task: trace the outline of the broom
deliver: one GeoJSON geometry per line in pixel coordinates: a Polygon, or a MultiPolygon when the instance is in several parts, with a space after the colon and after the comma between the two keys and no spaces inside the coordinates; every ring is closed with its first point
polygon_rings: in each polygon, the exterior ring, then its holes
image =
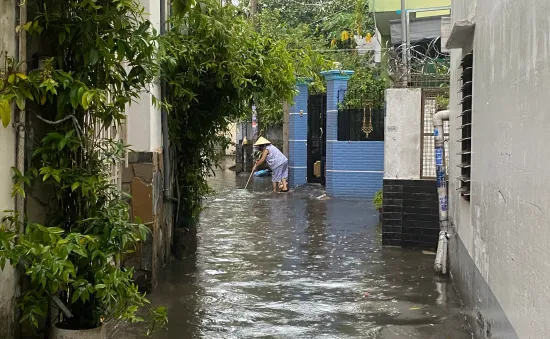
{"type": "MultiPolygon", "coordinates": [[[[253,168],[246,184],[244,188],[245,189],[246,189],[254,173],[254,166],[253,168]]],[[[261,156],[261,151],[257,151],[255,155],[256,159],[259,159],[261,156]]]]}
{"type": "Polygon", "coordinates": [[[246,189],[254,173],[254,171],[252,171],[244,188],[245,189],[246,189]]]}

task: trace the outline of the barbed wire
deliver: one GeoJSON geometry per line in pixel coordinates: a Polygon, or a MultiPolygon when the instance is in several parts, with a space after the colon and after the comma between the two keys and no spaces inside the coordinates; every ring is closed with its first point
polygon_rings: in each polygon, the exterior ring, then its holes
{"type": "Polygon", "coordinates": [[[424,51],[423,46],[417,45],[410,45],[404,43],[394,46],[383,48],[384,55],[388,61],[386,66],[388,75],[395,85],[401,84],[405,78],[409,80],[414,77],[439,77],[443,80],[449,77],[450,73],[450,57],[448,53],[444,53],[439,49],[437,44],[441,41],[439,36],[429,41],[424,51]],[[403,58],[403,48],[407,59],[406,68],[403,58]],[[431,72],[427,72],[427,67],[435,68],[435,73],[431,72]]]}

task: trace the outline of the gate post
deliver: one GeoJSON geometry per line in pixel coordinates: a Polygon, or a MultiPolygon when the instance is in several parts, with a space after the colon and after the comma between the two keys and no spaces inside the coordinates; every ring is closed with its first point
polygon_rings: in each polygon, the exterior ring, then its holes
{"type": "Polygon", "coordinates": [[[292,188],[297,186],[307,184],[307,134],[308,122],[307,117],[308,95],[308,90],[309,80],[300,80],[295,84],[298,92],[294,99],[294,103],[289,110],[289,118],[288,122],[289,136],[288,144],[289,174],[289,184],[292,188]]]}
{"type": "Polygon", "coordinates": [[[349,79],[354,72],[350,70],[331,70],[321,72],[321,75],[325,77],[326,81],[327,94],[326,113],[326,164],[325,168],[326,172],[326,191],[328,195],[333,195],[335,187],[334,186],[333,173],[335,161],[334,144],[337,140],[338,134],[338,105],[344,98],[343,94],[347,88],[349,79]]]}

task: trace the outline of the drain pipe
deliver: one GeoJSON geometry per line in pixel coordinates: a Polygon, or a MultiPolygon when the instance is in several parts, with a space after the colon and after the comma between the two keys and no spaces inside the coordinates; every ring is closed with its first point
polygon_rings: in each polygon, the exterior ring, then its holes
{"type": "Polygon", "coordinates": [[[435,159],[439,208],[439,212],[440,230],[435,262],[434,267],[436,272],[443,275],[447,274],[447,265],[448,243],[449,236],[448,231],[448,192],[446,180],[444,141],[444,121],[449,121],[450,111],[448,110],[436,112],[433,118],[435,146],[435,159]]]}

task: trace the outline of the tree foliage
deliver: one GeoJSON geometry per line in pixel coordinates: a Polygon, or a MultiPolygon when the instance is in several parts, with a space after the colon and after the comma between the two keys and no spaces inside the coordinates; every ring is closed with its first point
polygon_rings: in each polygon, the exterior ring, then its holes
{"type": "MultiPolygon", "coordinates": [[[[289,50],[293,51],[295,58],[295,65],[298,75],[311,79],[310,91],[319,92],[324,91],[324,81],[319,75],[320,71],[329,69],[334,61],[340,63],[344,69],[354,70],[355,74],[350,78],[349,89],[350,97],[346,97],[344,105],[348,107],[355,106],[371,101],[377,107],[383,106],[383,97],[379,96],[387,86],[387,81],[381,77],[381,67],[374,64],[372,52],[360,55],[354,50],[356,46],[354,36],[373,36],[375,31],[373,20],[370,16],[367,2],[363,0],[330,1],[321,3],[316,0],[293,1],[281,0],[263,0],[261,7],[261,13],[259,17],[260,26],[260,32],[265,35],[275,37],[286,42],[289,50]]],[[[268,113],[268,123],[282,121],[282,111],[268,113]]],[[[262,122],[266,120],[265,113],[259,115],[262,122]]]]}
{"type": "Polygon", "coordinates": [[[283,21],[283,16],[279,10],[272,10],[266,9],[259,15],[259,34],[266,37],[279,41],[284,44],[291,55],[294,63],[294,68],[295,72],[298,77],[311,79],[313,87],[320,90],[324,89],[319,73],[324,70],[330,67],[330,61],[325,58],[318,50],[324,48],[324,43],[323,39],[312,34],[310,27],[306,24],[300,24],[293,26],[283,21]]]}
{"type": "MultiPolygon", "coordinates": [[[[215,149],[222,139],[221,135],[231,122],[250,113],[253,102],[261,102],[264,107],[281,107],[283,100],[292,100],[294,94],[295,72],[292,56],[283,42],[258,34],[247,19],[232,5],[222,6],[216,1],[201,1],[192,4],[185,10],[171,20],[171,30],[160,40],[163,47],[161,65],[163,78],[167,84],[170,130],[170,139],[176,159],[178,187],[182,187],[180,201],[180,215],[195,218],[200,210],[200,201],[209,191],[206,179],[216,163],[215,149]]],[[[186,224],[180,221],[178,227],[189,226],[189,219],[186,224]]]]}
{"type": "MultiPolygon", "coordinates": [[[[126,146],[104,133],[109,129],[114,130],[123,122],[128,105],[152,82],[157,71],[155,37],[150,22],[142,18],[143,9],[136,0],[100,0],[90,1],[68,0],[38,0],[28,4],[35,17],[17,29],[26,31],[32,37],[46,42],[49,50],[44,51],[50,56],[44,69],[36,69],[27,74],[18,73],[18,66],[9,57],[0,82],[0,104],[4,109],[14,101],[19,109],[26,110],[50,127],[46,135],[35,145],[30,168],[24,174],[14,168],[14,194],[25,196],[27,191],[39,190],[50,193],[45,225],[33,223],[14,213],[5,217],[0,228],[0,263],[3,270],[6,259],[13,265],[22,264],[31,287],[21,295],[22,320],[38,326],[40,318],[45,316],[52,298],[59,297],[75,316],[63,320],[62,327],[84,329],[98,327],[103,319],[116,318],[135,322],[144,320],[136,315],[138,308],[149,305],[147,299],[138,290],[132,279],[133,270],[119,267],[120,260],[145,238],[148,230],[142,223],[131,223],[124,194],[111,182],[112,166],[120,162],[126,146]]],[[[166,322],[165,309],[150,310],[155,321],[166,322]]]]}
{"type": "Polygon", "coordinates": [[[373,63],[373,54],[360,55],[356,53],[343,54],[340,59],[344,69],[354,69],[354,74],[350,77],[345,97],[340,106],[346,108],[361,108],[370,107],[379,109],[384,107],[384,91],[388,85],[387,80],[381,76],[382,69],[373,63]]]}
{"type": "MultiPolygon", "coordinates": [[[[284,44],[292,59],[295,74],[298,78],[309,79],[312,90],[318,92],[323,92],[325,88],[320,72],[330,67],[330,62],[320,53],[316,50],[323,48],[324,43],[322,39],[311,34],[309,25],[304,24],[300,24],[296,26],[291,26],[283,21],[283,16],[279,10],[264,9],[259,17],[259,34],[284,44]]],[[[259,115],[262,128],[279,124],[283,121],[283,112],[280,101],[270,104],[259,99],[258,105],[259,115]]]]}
{"type": "Polygon", "coordinates": [[[300,25],[308,25],[313,36],[319,37],[328,42],[332,39],[338,37],[342,31],[350,31],[354,29],[354,9],[356,5],[356,0],[345,0],[339,1],[331,0],[324,2],[317,0],[266,0],[261,3],[261,11],[268,10],[276,10],[280,12],[282,21],[292,27],[296,27],[300,25]]]}

